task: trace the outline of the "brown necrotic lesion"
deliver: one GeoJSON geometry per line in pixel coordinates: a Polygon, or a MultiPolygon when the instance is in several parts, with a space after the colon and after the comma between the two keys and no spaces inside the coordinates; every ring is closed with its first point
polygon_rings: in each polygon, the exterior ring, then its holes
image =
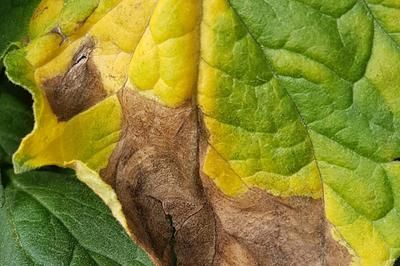
{"type": "Polygon", "coordinates": [[[90,56],[95,48],[95,40],[89,36],[81,45],[73,57],[68,69],[63,75],[59,75],[44,82],[43,87],[50,105],[54,113],[60,121],[66,121],[78,114],[88,109],[105,98],[107,94],[103,87],[100,74],[90,56]]]}

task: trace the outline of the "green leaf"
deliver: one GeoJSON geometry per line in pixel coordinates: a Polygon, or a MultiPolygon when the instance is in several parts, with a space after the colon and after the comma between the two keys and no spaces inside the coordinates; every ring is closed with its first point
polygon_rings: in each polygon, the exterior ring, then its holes
{"type": "Polygon", "coordinates": [[[2,181],[1,170],[0,168],[0,208],[2,208],[4,204],[4,189],[2,181]]]}
{"type": "Polygon", "coordinates": [[[1,16],[0,21],[0,59],[3,57],[9,45],[13,42],[19,41],[28,34],[28,26],[32,15],[40,0],[2,0],[0,7],[0,12],[1,16]]]}
{"type": "Polygon", "coordinates": [[[12,265],[152,265],[147,255],[133,243],[120,225],[116,221],[109,210],[97,197],[94,193],[81,183],[69,172],[56,173],[45,171],[32,172],[21,175],[16,175],[9,171],[7,173],[8,183],[5,189],[5,205],[0,210],[0,264],[5,266],[12,265]]]}
{"type": "Polygon", "coordinates": [[[32,103],[31,96],[23,89],[9,82],[5,76],[1,73],[0,80],[0,163],[11,163],[11,157],[18,147],[22,138],[26,136],[31,131],[33,126],[32,103]]]}

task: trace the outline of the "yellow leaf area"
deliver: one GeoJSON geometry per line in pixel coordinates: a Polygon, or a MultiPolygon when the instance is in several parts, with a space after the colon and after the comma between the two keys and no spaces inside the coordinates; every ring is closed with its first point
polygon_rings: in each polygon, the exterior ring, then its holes
{"type": "MultiPolygon", "coordinates": [[[[32,92],[35,100],[34,110],[36,121],[34,131],[24,139],[14,158],[15,168],[19,172],[47,165],[55,165],[74,168],[78,174],[112,209],[115,216],[125,225],[121,209],[114,191],[99,178],[99,171],[105,167],[120,138],[122,123],[122,109],[116,93],[125,87],[168,107],[175,108],[194,98],[201,110],[208,143],[202,170],[226,195],[238,197],[250,189],[263,189],[277,196],[305,196],[318,199],[323,196],[327,218],[335,226],[335,236],[355,254],[354,264],[367,265],[391,265],[400,254],[400,168],[392,159],[400,157],[400,84],[399,75],[400,58],[399,47],[372,18],[371,10],[365,1],[345,0],[337,1],[245,0],[87,0],[43,0],[32,19],[30,27],[31,40],[27,46],[8,54],[5,61],[9,78],[32,92]],[[98,71],[107,96],[95,105],[65,121],[61,121],[54,113],[45,93],[46,82],[62,76],[70,69],[75,55],[88,39],[94,40],[94,49],[89,56],[98,71]]],[[[387,25],[393,25],[391,17],[383,16],[387,25]]]]}

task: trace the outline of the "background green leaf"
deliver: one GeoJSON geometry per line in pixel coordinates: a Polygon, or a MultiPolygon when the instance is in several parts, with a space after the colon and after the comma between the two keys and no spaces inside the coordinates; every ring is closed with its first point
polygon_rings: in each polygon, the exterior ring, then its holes
{"type": "Polygon", "coordinates": [[[113,217],[110,211],[93,192],[75,178],[73,173],[69,171],[58,173],[47,171],[37,171],[19,175],[15,175],[10,171],[2,172],[7,179],[5,190],[5,202],[4,207],[0,209],[0,265],[33,265],[37,264],[44,265],[151,265],[151,261],[146,254],[133,243],[120,225],[113,217]]]}
{"type": "Polygon", "coordinates": [[[2,183],[1,168],[0,171],[0,208],[3,207],[4,203],[4,189],[2,183]]]}
{"type": "Polygon", "coordinates": [[[0,22],[0,59],[4,56],[8,46],[13,42],[19,41],[27,35],[27,31],[29,22],[32,15],[40,0],[2,0],[0,6],[0,15],[1,13],[0,22]]]}

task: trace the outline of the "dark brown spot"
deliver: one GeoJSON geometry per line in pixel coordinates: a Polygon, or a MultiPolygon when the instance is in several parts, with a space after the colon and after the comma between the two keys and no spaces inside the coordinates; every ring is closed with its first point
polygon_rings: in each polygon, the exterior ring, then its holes
{"type": "Polygon", "coordinates": [[[95,43],[92,38],[88,38],[80,47],[74,56],[68,70],[65,74],[58,76],[44,82],[43,86],[48,100],[53,111],[60,121],[65,121],[84,111],[104,99],[107,95],[102,84],[100,75],[91,59],[91,54],[95,47],[95,43]]]}

